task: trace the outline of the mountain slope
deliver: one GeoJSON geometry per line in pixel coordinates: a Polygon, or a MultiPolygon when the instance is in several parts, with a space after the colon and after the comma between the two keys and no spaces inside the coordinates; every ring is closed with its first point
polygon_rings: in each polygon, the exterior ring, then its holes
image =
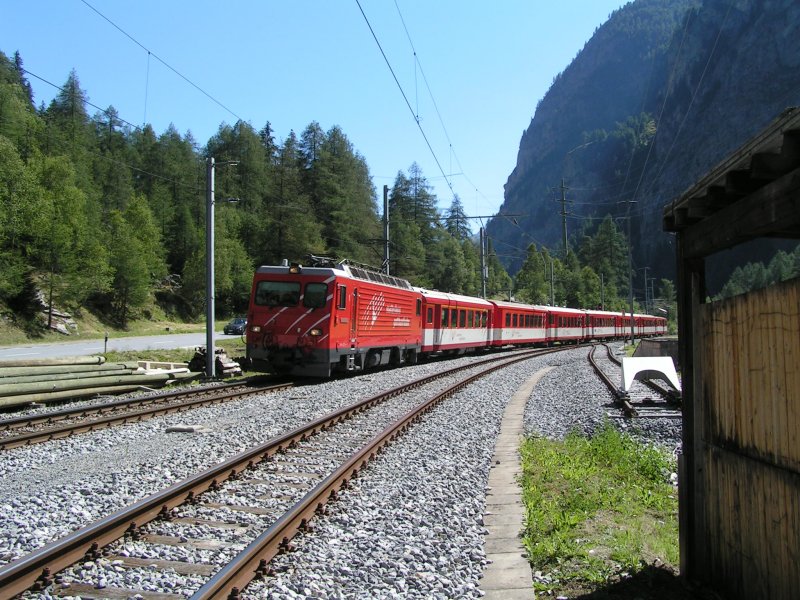
{"type": "Polygon", "coordinates": [[[672,275],[674,256],[671,236],[661,231],[662,206],[686,189],[723,157],[769,122],[786,106],[800,102],[800,84],[794,75],[800,60],[800,5],[793,0],[636,0],[613,13],[550,88],[538,106],[532,122],[522,136],[517,163],[506,184],[502,213],[525,215],[514,219],[494,218],[487,228],[505,264],[514,272],[524,258],[524,250],[532,241],[563,253],[561,205],[561,180],[565,182],[570,237],[608,214],[624,217],[629,209],[636,265],[652,267],[657,277],[672,275]]]}

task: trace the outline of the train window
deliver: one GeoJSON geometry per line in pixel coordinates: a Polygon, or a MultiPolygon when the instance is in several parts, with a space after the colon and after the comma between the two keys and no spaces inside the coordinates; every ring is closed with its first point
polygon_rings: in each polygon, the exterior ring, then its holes
{"type": "Polygon", "coordinates": [[[517,314],[513,314],[512,319],[512,326],[516,328],[518,325],[518,316],[517,314]]]}
{"type": "Polygon", "coordinates": [[[459,327],[463,328],[466,327],[466,310],[462,309],[459,312],[459,327]]]}
{"type": "Polygon", "coordinates": [[[442,308],[442,318],[441,327],[444,328],[448,327],[449,315],[449,309],[447,308],[442,308]]]}
{"type": "Polygon", "coordinates": [[[510,327],[511,325],[511,315],[510,313],[506,313],[505,318],[505,325],[506,327],[510,327]]]}
{"type": "Polygon", "coordinates": [[[426,316],[426,321],[429,325],[433,323],[433,308],[428,306],[426,316]]]}
{"type": "Polygon", "coordinates": [[[421,307],[422,307],[422,303],[421,299],[418,298],[416,301],[416,316],[421,316],[422,312],[421,307]]]}
{"type": "Polygon", "coordinates": [[[482,319],[482,326],[485,327],[487,326],[487,312],[483,312],[482,319]]]}
{"type": "Polygon", "coordinates": [[[338,289],[338,303],[337,305],[340,310],[346,308],[347,291],[347,287],[342,285],[338,289]]]}
{"type": "Polygon", "coordinates": [[[296,306],[298,302],[300,294],[300,282],[276,281],[263,280],[258,282],[255,294],[255,304],[261,306],[275,307],[276,306],[296,306]]]}
{"type": "Polygon", "coordinates": [[[468,310],[467,321],[467,326],[471,328],[472,326],[473,328],[474,318],[474,311],[470,310],[469,312],[468,310]]]}
{"type": "Polygon", "coordinates": [[[327,299],[327,284],[323,283],[308,283],[305,288],[305,292],[303,298],[303,305],[308,308],[321,308],[325,306],[327,299]]]}

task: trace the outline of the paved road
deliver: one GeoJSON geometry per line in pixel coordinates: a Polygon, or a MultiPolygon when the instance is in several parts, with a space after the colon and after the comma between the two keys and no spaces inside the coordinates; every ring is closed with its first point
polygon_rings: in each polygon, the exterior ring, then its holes
{"type": "MultiPolygon", "coordinates": [[[[0,360],[17,360],[82,356],[102,354],[106,351],[153,350],[171,349],[187,347],[205,346],[206,339],[205,332],[188,334],[172,334],[138,337],[131,337],[109,338],[106,346],[104,339],[46,344],[35,344],[12,347],[0,347],[0,360]]],[[[240,338],[238,335],[225,335],[221,333],[215,333],[215,345],[220,346],[220,340],[240,338]]]]}

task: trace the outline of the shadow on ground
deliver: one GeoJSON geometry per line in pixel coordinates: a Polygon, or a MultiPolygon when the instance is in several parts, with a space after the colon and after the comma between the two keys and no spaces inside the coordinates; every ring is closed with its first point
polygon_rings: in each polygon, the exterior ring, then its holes
{"type": "Polygon", "coordinates": [[[689,582],[678,576],[670,569],[650,565],[642,569],[632,576],[620,580],[590,593],[569,597],[582,600],[724,600],[724,597],[715,592],[689,582]]]}

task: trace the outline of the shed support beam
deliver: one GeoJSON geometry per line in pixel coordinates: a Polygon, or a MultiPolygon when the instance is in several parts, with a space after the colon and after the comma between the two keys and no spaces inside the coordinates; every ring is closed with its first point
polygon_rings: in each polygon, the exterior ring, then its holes
{"type": "Polygon", "coordinates": [[[682,233],[685,237],[684,246],[684,258],[695,258],[709,255],[740,243],[778,231],[793,231],[800,230],[800,167],[723,209],[722,209],[693,225],[689,225],[682,233]]]}

